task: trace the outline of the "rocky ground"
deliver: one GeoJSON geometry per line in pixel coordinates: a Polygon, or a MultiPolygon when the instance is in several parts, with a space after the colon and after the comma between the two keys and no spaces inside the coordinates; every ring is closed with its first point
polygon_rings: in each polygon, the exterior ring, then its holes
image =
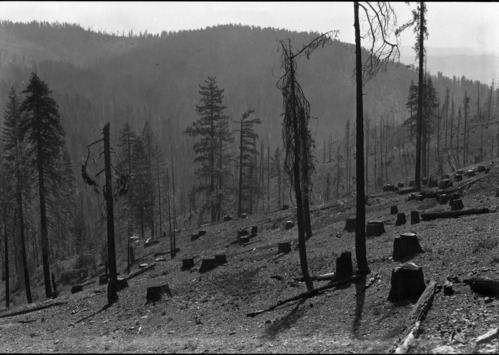
{"type": "MultiPolygon", "coordinates": [[[[82,292],[72,294],[67,287],[62,289],[58,298],[30,306],[35,307],[45,304],[47,308],[15,315],[26,307],[18,307],[0,312],[0,352],[58,352],[83,353],[88,352],[269,353],[387,353],[396,344],[407,326],[407,318],[417,300],[394,303],[387,301],[392,270],[401,263],[392,260],[393,239],[404,232],[415,232],[424,251],[407,260],[421,267],[426,281],[435,280],[440,287],[422,324],[419,336],[409,351],[416,353],[489,353],[497,351],[497,340],[493,339],[476,345],[477,337],[498,326],[499,302],[497,296],[476,294],[462,281],[473,276],[485,276],[499,279],[499,222],[495,211],[499,200],[495,195],[499,177],[499,168],[494,168],[487,174],[481,173],[465,179],[461,184],[475,181],[460,191],[465,208],[490,208],[490,213],[410,223],[410,210],[424,212],[450,209],[449,205],[441,205],[433,198],[408,201],[408,196],[390,192],[371,195],[367,207],[367,220],[382,220],[387,232],[367,240],[368,260],[371,274],[340,286],[328,289],[316,296],[288,303],[271,311],[250,317],[246,314],[273,306],[278,302],[305,292],[307,287],[298,280],[301,276],[298,252],[296,227],[285,230],[285,222],[294,218],[292,209],[253,215],[249,217],[185,230],[180,233],[177,244],[181,251],[170,261],[168,240],[146,247],[141,242],[132,272],[144,264],[155,266],[128,281],[129,286],[119,292],[119,301],[107,308],[106,285],[99,285],[98,275],[86,282],[82,292]],[[146,303],[146,288],[169,284],[173,296],[154,303],[146,303]],[[226,253],[227,263],[205,273],[198,273],[202,258],[208,258],[226,253]],[[258,226],[258,234],[243,246],[237,242],[237,230],[258,226]],[[390,213],[393,205],[408,216],[407,224],[395,226],[396,216],[390,213]],[[292,252],[277,255],[277,243],[292,242],[292,252]],[[194,268],[181,270],[182,259],[194,257],[194,268]],[[444,294],[441,287],[450,278],[453,294],[444,294]],[[206,234],[191,242],[191,235],[205,228],[206,234]]],[[[351,251],[355,266],[354,233],[344,231],[345,219],[356,216],[353,201],[336,201],[332,204],[314,208],[312,213],[313,237],[307,241],[307,253],[311,275],[319,275],[334,272],[336,258],[344,251],[351,251]]],[[[326,286],[330,281],[314,281],[314,287],[326,286]]]]}

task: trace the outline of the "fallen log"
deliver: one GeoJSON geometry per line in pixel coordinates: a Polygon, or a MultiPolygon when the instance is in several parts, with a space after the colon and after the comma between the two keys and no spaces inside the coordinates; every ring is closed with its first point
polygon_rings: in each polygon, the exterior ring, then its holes
{"type": "Polygon", "coordinates": [[[260,314],[271,311],[278,307],[290,302],[302,299],[310,298],[319,295],[322,291],[339,286],[352,281],[359,278],[359,275],[354,275],[346,279],[337,282],[333,282],[329,284],[298,295],[285,300],[280,301],[275,305],[264,310],[252,312],[246,314],[247,317],[254,317],[260,314]]]}
{"type": "Polygon", "coordinates": [[[409,317],[407,324],[412,326],[407,326],[406,330],[401,338],[402,340],[399,346],[396,346],[393,352],[397,354],[403,354],[407,352],[414,341],[417,338],[422,321],[425,317],[428,311],[432,304],[434,296],[437,290],[437,284],[435,280],[431,280],[418,300],[409,317]]]}
{"type": "Polygon", "coordinates": [[[33,307],[27,308],[17,311],[15,311],[3,314],[0,315],[0,318],[2,318],[14,316],[28,313],[48,308],[61,305],[67,304],[69,302],[63,301],[57,301],[59,302],[54,302],[42,304],[33,307]]]}
{"type": "Polygon", "coordinates": [[[434,212],[422,213],[421,215],[421,219],[426,221],[433,220],[439,218],[456,218],[463,215],[467,215],[480,214],[488,213],[492,212],[487,208],[483,208],[479,209],[471,208],[473,209],[461,210],[455,210],[438,212],[434,212]]]}
{"type": "Polygon", "coordinates": [[[463,280],[464,283],[469,285],[471,289],[475,292],[487,294],[499,294],[499,280],[485,277],[477,277],[463,280]]]}
{"type": "Polygon", "coordinates": [[[156,263],[153,263],[148,266],[140,269],[134,270],[133,272],[129,273],[125,280],[129,280],[151,269],[155,267],[156,263]]]}

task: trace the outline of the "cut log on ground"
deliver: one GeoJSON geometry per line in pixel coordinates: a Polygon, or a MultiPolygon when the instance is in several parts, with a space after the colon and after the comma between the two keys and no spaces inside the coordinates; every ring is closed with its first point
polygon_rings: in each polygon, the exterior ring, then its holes
{"type": "Polygon", "coordinates": [[[282,301],[280,301],[275,305],[264,310],[253,312],[246,314],[247,317],[254,317],[260,314],[274,310],[278,307],[290,302],[298,300],[303,299],[314,297],[320,294],[325,290],[339,286],[355,280],[359,278],[359,276],[355,275],[349,278],[336,282],[329,283],[329,284],[298,295],[282,301]]]}
{"type": "Polygon", "coordinates": [[[422,220],[429,221],[429,220],[433,220],[439,218],[456,218],[460,216],[467,215],[482,214],[492,212],[487,208],[483,208],[479,209],[471,208],[473,209],[462,210],[435,212],[422,213],[421,216],[422,220]]]}
{"type": "Polygon", "coordinates": [[[345,230],[349,232],[354,232],[356,228],[356,218],[347,218],[346,223],[344,229],[345,230]]]}
{"type": "Polygon", "coordinates": [[[412,255],[424,252],[420,245],[416,234],[412,233],[404,233],[394,239],[393,248],[393,252],[392,256],[394,261],[397,261],[412,255]]]}
{"type": "Polygon", "coordinates": [[[347,252],[342,252],[340,256],[336,259],[336,271],[335,278],[333,278],[337,281],[351,277],[353,273],[352,260],[351,256],[351,252],[345,251],[347,252]]]}
{"type": "Polygon", "coordinates": [[[391,281],[391,287],[388,298],[388,301],[395,302],[420,296],[424,291],[426,287],[424,280],[424,276],[421,268],[413,263],[406,263],[392,270],[391,281]]]}
{"type": "Polygon", "coordinates": [[[153,263],[147,266],[147,267],[135,270],[133,272],[129,273],[127,277],[124,279],[129,280],[151,269],[155,267],[156,263],[153,263]]]}
{"type": "Polygon", "coordinates": [[[289,242],[281,242],[283,243],[278,243],[278,249],[277,254],[282,253],[286,254],[290,252],[291,252],[291,243],[289,242]]]}
{"type": "Polygon", "coordinates": [[[14,316],[20,315],[45,309],[56,306],[63,305],[67,304],[69,302],[63,301],[56,301],[58,302],[51,301],[47,301],[41,304],[40,304],[19,310],[6,313],[0,314],[0,318],[4,318],[14,316]],[[46,303],[49,302],[51,303],[46,303]]]}
{"type": "Polygon", "coordinates": [[[469,285],[472,291],[479,293],[486,294],[490,294],[499,295],[499,280],[485,277],[478,277],[474,278],[464,279],[463,282],[469,285]]]}
{"type": "Polygon", "coordinates": [[[400,226],[401,225],[406,224],[406,217],[405,213],[401,212],[397,214],[397,218],[395,224],[396,226],[400,226]]]}
{"type": "Polygon", "coordinates": [[[146,304],[151,303],[155,303],[161,300],[163,296],[164,295],[165,295],[170,298],[172,298],[172,294],[168,284],[163,284],[165,285],[156,286],[152,286],[147,288],[146,299],[147,300],[146,304]]]}
{"type": "Polygon", "coordinates": [[[215,258],[203,258],[201,264],[199,271],[201,273],[203,273],[211,270],[217,267],[218,265],[216,262],[215,258]]]}

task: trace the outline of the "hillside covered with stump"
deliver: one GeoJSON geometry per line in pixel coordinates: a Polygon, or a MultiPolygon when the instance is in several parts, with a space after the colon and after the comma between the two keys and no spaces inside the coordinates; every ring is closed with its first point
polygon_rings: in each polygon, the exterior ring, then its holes
{"type": "Polygon", "coordinates": [[[107,282],[104,272],[90,276],[73,285],[58,285],[59,297],[27,306],[20,306],[0,311],[0,352],[86,352],[269,353],[491,353],[497,351],[499,288],[499,223],[497,216],[499,168],[487,163],[486,168],[470,167],[457,180],[454,173],[438,186],[425,185],[422,192],[417,194],[407,189],[393,190],[369,196],[366,207],[368,263],[371,273],[365,277],[351,274],[355,264],[354,233],[348,225],[355,224],[354,200],[339,200],[331,204],[314,207],[311,212],[313,235],[307,242],[307,255],[315,290],[309,293],[301,280],[294,207],[240,218],[227,218],[222,222],[181,230],[177,237],[177,255],[170,259],[169,240],[164,238],[152,243],[139,239],[135,241],[135,261],[128,275],[121,275],[117,302],[107,307],[107,282]]]}

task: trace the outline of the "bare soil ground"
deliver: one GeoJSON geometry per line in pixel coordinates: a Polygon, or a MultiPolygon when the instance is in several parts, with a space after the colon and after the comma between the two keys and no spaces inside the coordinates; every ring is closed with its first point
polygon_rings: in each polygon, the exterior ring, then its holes
{"type": "MultiPolygon", "coordinates": [[[[494,212],[410,224],[410,211],[450,210],[449,205],[439,205],[435,199],[407,201],[407,196],[389,192],[369,197],[366,220],[382,220],[387,233],[367,239],[368,260],[371,274],[307,299],[290,303],[254,317],[247,317],[248,313],[267,308],[278,302],[306,291],[304,283],[296,281],[301,277],[296,228],[284,230],[285,221],[294,219],[294,209],[252,215],[246,218],[184,230],[179,235],[177,245],[181,251],[170,261],[168,239],[162,239],[157,245],[137,247],[139,259],[131,270],[138,269],[141,263],[156,263],[155,267],[130,280],[129,286],[119,292],[119,301],[107,308],[107,285],[99,285],[98,276],[82,292],[71,294],[69,288],[63,288],[58,298],[46,302],[60,302],[51,307],[18,315],[10,315],[26,306],[2,311],[0,315],[0,353],[29,352],[100,353],[107,352],[246,353],[387,353],[399,339],[406,326],[406,321],[417,299],[397,303],[387,302],[392,269],[401,264],[391,259],[394,238],[404,232],[415,232],[424,251],[407,260],[422,267],[426,283],[433,278],[441,287],[449,276],[453,282],[454,295],[446,295],[441,291],[436,294],[433,304],[422,324],[421,334],[409,351],[415,353],[428,353],[437,348],[448,353],[488,353],[496,351],[496,340],[476,345],[475,338],[498,326],[499,297],[476,294],[462,281],[472,276],[486,276],[499,279],[499,222],[495,212],[499,199],[495,194],[499,179],[499,168],[493,168],[490,172],[465,179],[463,183],[479,179],[461,191],[465,208],[489,208],[494,212]],[[146,288],[168,284],[174,297],[146,305],[146,288]],[[205,273],[199,273],[201,260],[221,253],[227,254],[227,263],[205,273]],[[242,228],[249,229],[258,225],[258,234],[245,245],[237,244],[237,231],[242,228]],[[407,224],[397,227],[389,208],[395,205],[407,215],[407,224]],[[292,242],[292,253],[277,255],[277,244],[284,241],[292,242]],[[182,259],[194,257],[196,264],[189,270],[181,270],[182,259]],[[190,235],[206,228],[207,233],[193,242],[190,235]],[[166,261],[154,261],[163,251],[166,261]]],[[[332,204],[315,208],[312,213],[313,237],[306,242],[311,275],[335,272],[335,261],[342,251],[351,251],[355,267],[354,233],[343,231],[346,218],[356,216],[353,201],[337,201],[332,204]]],[[[327,285],[329,281],[314,281],[315,288],[327,285]]]]}

